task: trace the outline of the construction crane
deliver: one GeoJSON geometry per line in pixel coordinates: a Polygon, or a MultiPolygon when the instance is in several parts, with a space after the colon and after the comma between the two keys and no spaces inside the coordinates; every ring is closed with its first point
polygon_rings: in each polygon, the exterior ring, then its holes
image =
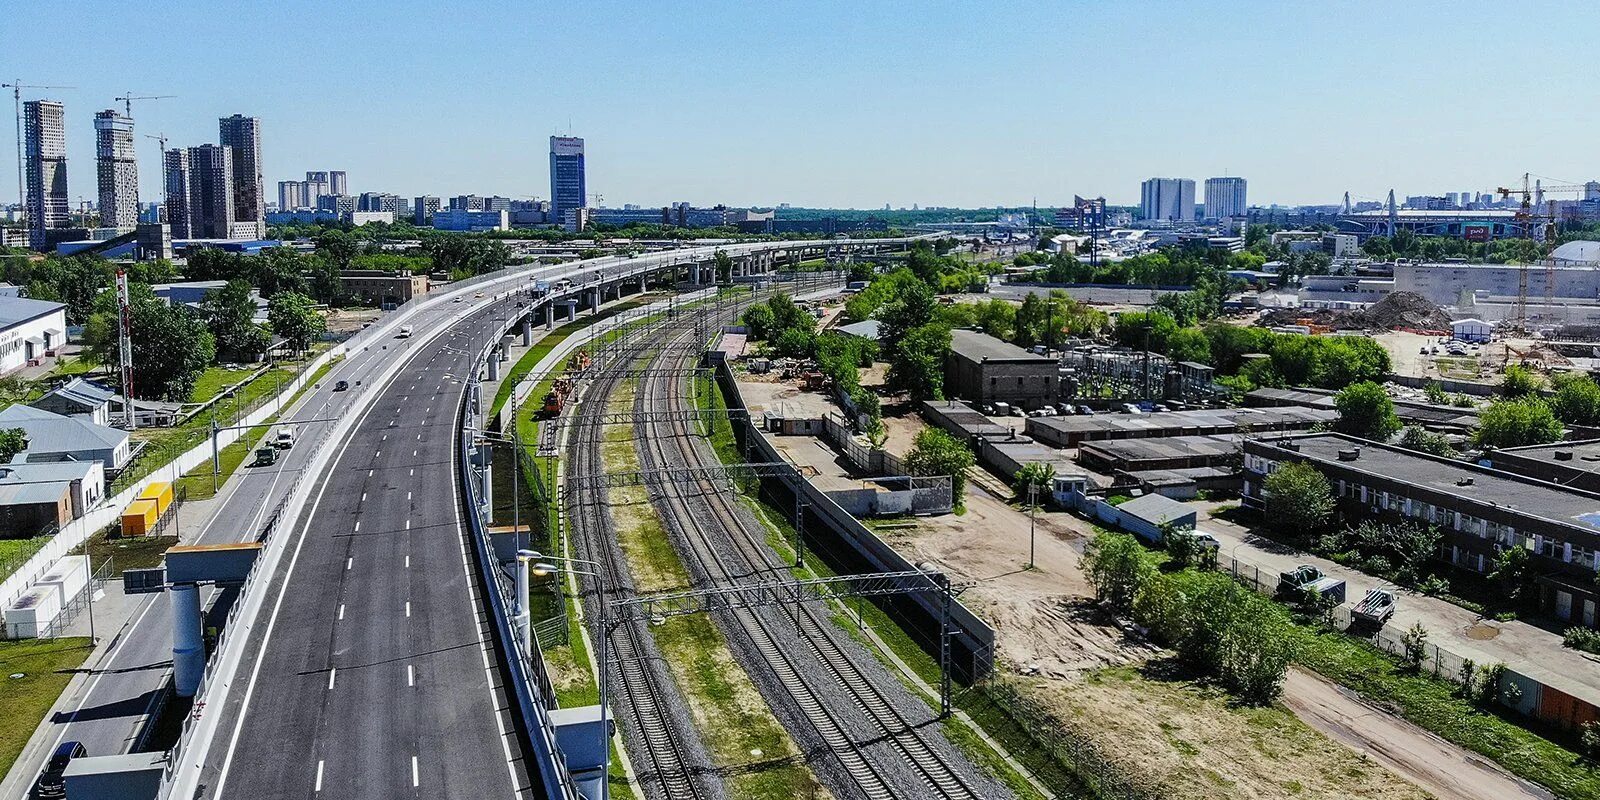
{"type": "Polygon", "coordinates": [[[114,98],[114,101],[119,101],[125,103],[125,116],[132,119],[131,108],[131,101],[136,100],[144,100],[173,99],[177,97],[172,95],[146,96],[133,96],[130,91],[126,95],[114,98]]]}
{"type": "MultiPolygon", "coordinates": [[[[1569,193],[1586,194],[1590,188],[1582,184],[1554,184],[1546,186],[1528,173],[1523,173],[1521,189],[1498,187],[1497,192],[1504,200],[1515,194],[1520,195],[1521,204],[1514,218],[1521,225],[1525,238],[1544,244],[1556,239],[1556,218],[1554,201],[1549,201],[1543,214],[1539,208],[1546,193],[1569,193]]],[[[1524,263],[1519,266],[1518,283],[1518,295],[1514,322],[1517,329],[1526,330],[1528,321],[1526,309],[1530,264],[1524,263]]],[[[1544,257],[1544,307],[1547,314],[1554,305],[1555,267],[1553,260],[1544,257]]]]}
{"type": "Polygon", "coordinates": [[[20,96],[23,89],[76,89],[72,86],[46,85],[30,85],[21,83],[20,78],[11,83],[0,83],[0,88],[11,88],[13,93],[16,117],[16,132],[18,187],[18,199],[22,209],[22,218],[26,215],[24,164],[24,147],[22,131],[23,115],[20,96]]]}
{"type": "Polygon", "coordinates": [[[589,193],[589,196],[592,200],[597,209],[603,201],[603,195],[599,193],[589,193]]]}

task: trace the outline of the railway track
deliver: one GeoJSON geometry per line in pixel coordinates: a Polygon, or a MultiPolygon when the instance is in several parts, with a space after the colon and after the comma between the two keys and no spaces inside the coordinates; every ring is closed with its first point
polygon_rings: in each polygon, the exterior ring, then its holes
{"type": "MultiPolygon", "coordinates": [[[[870,800],[893,798],[979,798],[1006,794],[998,787],[976,788],[927,737],[943,737],[909,720],[835,639],[843,635],[820,610],[805,603],[778,608],[737,610],[719,613],[725,625],[741,632],[849,780],[846,789],[870,800]],[[804,669],[799,660],[806,651],[823,667],[822,677],[845,691],[857,713],[850,715],[828,701],[836,696],[816,687],[817,672],[804,669]],[[883,760],[889,755],[878,743],[887,744],[896,760],[911,767],[915,778],[894,780],[900,774],[883,760]]],[[[710,479],[679,485],[656,480],[648,483],[670,525],[676,525],[693,569],[708,586],[789,575],[786,568],[744,520],[729,492],[710,479]]],[[[652,360],[653,366],[635,397],[635,411],[666,410],[671,421],[668,426],[638,424],[635,431],[645,474],[655,469],[718,463],[715,455],[687,421],[690,408],[677,367],[698,355],[699,343],[684,332],[652,360]]]]}
{"type": "MultiPolygon", "coordinates": [[[[722,787],[684,710],[683,702],[670,680],[655,669],[661,658],[642,622],[626,622],[605,631],[597,614],[589,616],[591,638],[609,637],[611,685],[617,688],[610,702],[624,712],[621,720],[632,736],[625,738],[636,765],[649,765],[636,773],[647,796],[659,798],[705,800],[724,797],[722,787]]],[[[605,427],[594,423],[605,410],[628,365],[657,338],[649,331],[629,342],[604,365],[598,366],[585,394],[572,413],[577,434],[569,445],[572,461],[584,475],[605,473],[602,449],[605,427]]],[[[611,601],[634,595],[634,583],[615,543],[604,489],[578,489],[568,501],[582,511],[569,514],[572,544],[581,558],[595,562],[611,601]]],[[[599,584],[590,577],[579,574],[581,595],[588,596],[599,591],[599,584]]]]}

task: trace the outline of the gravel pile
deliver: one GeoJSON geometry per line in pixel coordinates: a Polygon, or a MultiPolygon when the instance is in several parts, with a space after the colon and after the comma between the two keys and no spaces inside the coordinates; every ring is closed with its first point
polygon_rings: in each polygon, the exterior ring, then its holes
{"type": "Polygon", "coordinates": [[[1401,328],[1427,330],[1448,331],[1452,320],[1449,314],[1420,295],[1412,292],[1399,291],[1391,293],[1368,308],[1359,310],[1319,309],[1279,309],[1264,313],[1257,324],[1265,326],[1304,324],[1303,320],[1337,329],[1389,330],[1401,328]]]}

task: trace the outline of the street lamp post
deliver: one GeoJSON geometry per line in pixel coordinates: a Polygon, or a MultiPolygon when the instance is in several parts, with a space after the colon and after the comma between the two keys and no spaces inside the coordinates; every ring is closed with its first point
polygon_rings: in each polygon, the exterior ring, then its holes
{"type": "Polygon", "coordinates": [[[600,632],[597,660],[600,704],[600,749],[605,765],[601,778],[601,800],[609,800],[609,776],[611,735],[609,716],[609,640],[610,630],[606,597],[607,582],[599,571],[601,565],[596,561],[574,558],[544,555],[534,551],[523,551],[526,556],[535,560],[533,567],[540,573],[562,573],[587,576],[595,579],[598,598],[598,616],[600,632]],[[563,568],[552,561],[568,565],[576,563],[591,566],[593,570],[582,570],[567,566],[563,568]]]}
{"type": "Polygon", "coordinates": [[[1028,488],[1029,498],[1029,521],[1030,525],[1029,548],[1029,557],[1026,569],[1031,570],[1035,568],[1035,520],[1037,508],[1037,484],[1030,481],[1028,488]]]}

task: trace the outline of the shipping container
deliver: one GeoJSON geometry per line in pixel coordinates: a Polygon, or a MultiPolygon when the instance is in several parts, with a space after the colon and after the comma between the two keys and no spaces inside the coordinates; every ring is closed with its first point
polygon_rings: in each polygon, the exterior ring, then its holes
{"type": "Polygon", "coordinates": [[[140,536],[152,533],[159,519],[158,506],[156,500],[144,499],[133,501],[123,512],[122,519],[121,533],[125,536],[140,536]]]}
{"type": "Polygon", "coordinates": [[[57,599],[57,590],[49,587],[35,587],[22,594],[5,611],[4,615],[7,637],[12,638],[34,638],[48,633],[50,628],[60,611],[60,605],[57,599]]]}
{"type": "Polygon", "coordinates": [[[138,499],[146,499],[155,500],[157,504],[157,516],[165,515],[172,502],[174,495],[172,484],[168,482],[153,482],[140,494],[138,499]]]}
{"type": "Polygon", "coordinates": [[[64,607],[70,605],[79,595],[88,584],[90,572],[90,557],[86,555],[68,555],[60,558],[34,583],[35,587],[52,589],[57,593],[59,604],[64,607]]]}

